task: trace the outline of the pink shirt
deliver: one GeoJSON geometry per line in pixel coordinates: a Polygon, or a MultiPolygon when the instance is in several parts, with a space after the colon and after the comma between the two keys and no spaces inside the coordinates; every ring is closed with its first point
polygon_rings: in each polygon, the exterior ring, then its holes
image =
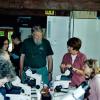
{"type": "Polygon", "coordinates": [[[90,99],[88,100],[100,100],[100,74],[98,74],[91,80],[89,80],[90,86],[90,94],[88,98],[90,99]]]}
{"type": "MultiPolygon", "coordinates": [[[[84,62],[86,59],[86,57],[83,53],[79,52],[78,53],[73,64],[72,65],[72,61],[71,54],[70,53],[66,53],[63,57],[62,64],[67,64],[65,65],[70,64],[74,67],[82,70],[84,69],[84,62]]],[[[76,86],[80,85],[84,80],[85,82],[85,77],[75,72],[73,72],[72,81],[71,79],[72,85],[73,86],[75,86],[78,85],[76,86]]]]}

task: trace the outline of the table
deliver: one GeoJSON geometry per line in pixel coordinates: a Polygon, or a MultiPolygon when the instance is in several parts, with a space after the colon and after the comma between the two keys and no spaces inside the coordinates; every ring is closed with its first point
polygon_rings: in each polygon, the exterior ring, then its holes
{"type": "MultiPolygon", "coordinates": [[[[63,88],[63,92],[58,92],[50,91],[52,98],[52,100],[61,100],[63,97],[64,96],[67,94],[68,94],[72,93],[75,89],[73,86],[72,88],[64,89],[63,88]]],[[[31,100],[41,100],[41,92],[40,94],[41,89],[37,89],[33,88],[31,92],[32,92],[31,95],[31,100]]]]}

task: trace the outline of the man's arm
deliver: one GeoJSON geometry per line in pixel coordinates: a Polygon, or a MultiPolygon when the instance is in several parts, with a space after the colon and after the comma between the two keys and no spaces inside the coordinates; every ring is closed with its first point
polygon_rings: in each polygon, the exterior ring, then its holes
{"type": "Polygon", "coordinates": [[[53,60],[52,55],[50,55],[47,57],[48,63],[48,68],[49,80],[50,82],[52,80],[52,76],[53,66],[53,60]]]}
{"type": "Polygon", "coordinates": [[[26,54],[21,54],[20,59],[20,78],[22,78],[22,72],[24,63],[25,55],[26,54]]]}

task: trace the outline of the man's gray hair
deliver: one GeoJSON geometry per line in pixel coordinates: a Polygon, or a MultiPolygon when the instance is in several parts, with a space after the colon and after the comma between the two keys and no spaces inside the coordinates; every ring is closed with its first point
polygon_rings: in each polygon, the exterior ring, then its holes
{"type": "Polygon", "coordinates": [[[7,77],[8,78],[12,80],[13,78],[14,80],[15,74],[15,70],[10,60],[9,54],[5,51],[1,50],[0,51],[0,79],[7,77]]]}
{"type": "Polygon", "coordinates": [[[32,29],[32,34],[36,33],[37,32],[41,32],[43,35],[43,32],[40,26],[34,26],[32,29]]]}

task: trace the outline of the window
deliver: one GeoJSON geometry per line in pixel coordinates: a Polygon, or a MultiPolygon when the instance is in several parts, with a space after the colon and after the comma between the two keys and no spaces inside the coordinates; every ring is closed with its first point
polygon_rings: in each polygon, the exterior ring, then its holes
{"type": "Polygon", "coordinates": [[[0,32],[0,36],[4,36],[8,37],[9,42],[9,46],[8,51],[11,52],[12,50],[12,41],[11,36],[13,33],[13,29],[7,29],[9,28],[5,29],[7,28],[2,29],[1,27],[0,32]]]}
{"type": "Polygon", "coordinates": [[[0,36],[4,36],[4,31],[0,31],[0,36]]]}

